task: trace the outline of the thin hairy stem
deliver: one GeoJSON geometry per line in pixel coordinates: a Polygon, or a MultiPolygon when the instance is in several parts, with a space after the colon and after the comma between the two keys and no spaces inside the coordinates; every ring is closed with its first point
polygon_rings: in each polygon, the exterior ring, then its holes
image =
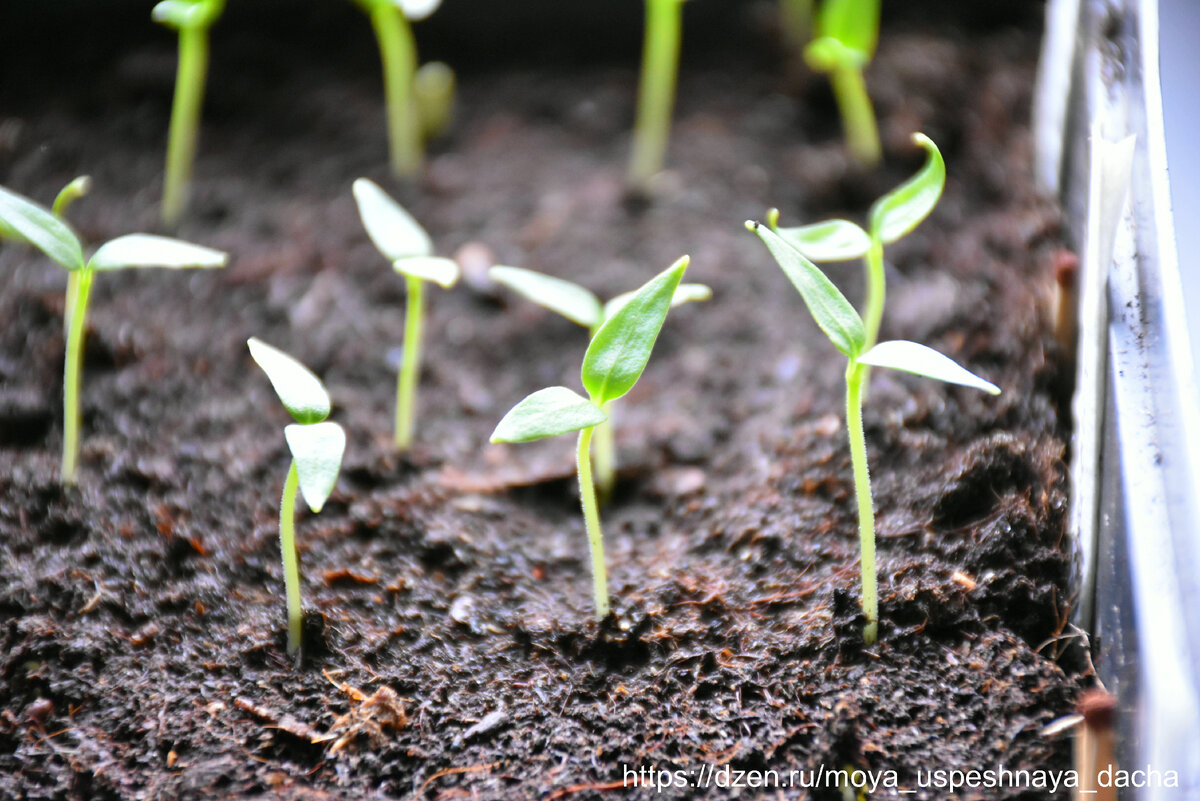
{"type": "Polygon", "coordinates": [[[179,32],[178,64],[176,84],[169,131],[164,191],[161,213],[163,222],[169,226],[177,223],[185,210],[195,154],[199,122],[209,57],[208,25],[197,25],[181,28],[179,32]]]}
{"type": "Polygon", "coordinates": [[[875,549],[874,517],[862,414],[862,392],[866,377],[865,367],[851,360],[846,373],[847,398],[846,403],[847,424],[858,510],[861,557],[862,603],[867,622],[864,631],[864,640],[869,645],[877,640],[878,604],[875,549]]]}
{"type": "Polygon", "coordinates": [[[282,495],[280,511],[280,535],[281,551],[283,560],[288,623],[287,653],[293,655],[301,648],[303,627],[303,615],[300,584],[299,557],[295,542],[294,516],[298,484],[298,469],[293,459],[286,479],[282,495]]]}
{"type": "Polygon", "coordinates": [[[611,498],[615,488],[617,459],[615,447],[614,424],[614,404],[608,403],[602,409],[609,418],[595,427],[593,460],[598,498],[601,503],[607,503],[611,498]]]}
{"type": "Polygon", "coordinates": [[[75,484],[80,448],[80,389],[83,358],[86,317],[94,272],[87,268],[71,272],[71,276],[77,276],[73,294],[69,283],[68,288],[69,313],[67,341],[64,368],[64,431],[61,479],[64,484],[75,484]]]}
{"type": "Polygon", "coordinates": [[[406,276],[407,295],[405,327],[402,362],[398,379],[395,430],[395,445],[400,450],[405,451],[412,447],[416,408],[416,389],[420,367],[424,301],[424,281],[412,276],[406,276]]]}
{"type": "Polygon", "coordinates": [[[577,466],[582,507],[588,536],[592,565],[595,617],[598,622],[609,615],[609,600],[607,588],[607,576],[601,527],[595,491],[592,476],[590,447],[594,428],[585,428],[580,431],[577,453],[577,466]]]}

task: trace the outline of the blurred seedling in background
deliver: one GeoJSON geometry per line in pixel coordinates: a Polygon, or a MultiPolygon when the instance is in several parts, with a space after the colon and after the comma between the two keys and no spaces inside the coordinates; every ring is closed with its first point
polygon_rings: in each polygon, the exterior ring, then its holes
{"type": "Polygon", "coordinates": [[[687,0],[645,0],[645,27],[638,99],[628,180],[635,189],[645,190],[652,179],[662,169],[669,138],[677,81],[682,32],[682,5],[687,0]]]}
{"type": "Polygon", "coordinates": [[[812,226],[803,237],[787,237],[785,230],[774,231],[767,225],[749,221],[745,225],[761,238],[789,280],[796,287],[817,324],[846,359],[846,415],[858,511],[861,554],[862,600],[866,622],[863,638],[869,645],[877,640],[878,600],[876,572],[874,515],[862,418],[863,395],[870,366],[890,368],[999,394],[999,387],[973,374],[935,350],[911,341],[897,340],[874,343],[880,319],[864,322],[846,298],[805,254],[819,252],[813,242],[825,245],[824,255],[846,252],[860,256],[866,239],[878,260],[869,266],[869,273],[877,273],[878,285],[868,299],[868,311],[876,309],[870,298],[874,297],[881,315],[883,299],[882,243],[895,241],[913,230],[933,209],[944,185],[945,168],[934,144],[922,135],[916,136],[930,154],[929,164],[910,181],[877,201],[872,209],[870,236],[851,223],[837,220],[812,226]],[[798,239],[807,249],[796,247],[798,239]]]}
{"type": "MultiPolygon", "coordinates": [[[[89,260],[85,261],[81,242],[69,226],[57,216],[29,199],[0,187],[0,222],[6,235],[32,245],[68,271],[68,292],[65,307],[67,334],[64,374],[64,432],[61,477],[64,484],[75,484],[79,454],[80,388],[86,318],[92,283],[96,272],[129,268],[158,267],[174,269],[224,267],[228,255],[219,251],[170,238],[145,234],[133,234],[119,237],[100,246],[89,260]]],[[[60,213],[87,188],[87,179],[77,179],[59,194],[55,204],[60,213]]]]}
{"type": "Polygon", "coordinates": [[[858,161],[867,166],[875,166],[881,159],[881,148],[874,110],[866,88],[863,72],[873,58],[878,42],[880,19],[880,0],[824,0],[816,14],[815,35],[805,48],[805,60],[812,69],[828,75],[842,118],[849,151],[858,161]]]}
{"type": "Polygon", "coordinates": [[[209,58],[209,30],[224,11],[225,0],[163,0],[152,8],[152,20],[178,30],[179,36],[177,77],[169,129],[161,218],[167,226],[176,224],[186,209],[195,154],[209,58]]]}
{"type": "Polygon", "coordinates": [[[419,377],[424,308],[424,283],[431,280],[444,288],[452,287],[459,279],[459,268],[455,260],[433,256],[433,245],[429,236],[416,220],[377,185],[364,177],[353,183],[353,192],[364,227],[378,250],[406,280],[407,300],[402,362],[398,379],[394,442],[399,450],[405,451],[411,448],[415,423],[417,382],[419,377]]]}
{"type": "Polygon", "coordinates": [[[284,435],[293,458],[284,484],[280,509],[280,539],[285,581],[288,626],[287,653],[295,656],[302,644],[303,620],[298,550],[296,546],[294,523],[297,488],[313,513],[319,513],[335,486],[346,444],[345,432],[340,425],[326,420],[331,410],[331,401],[323,384],[309,369],[289,355],[252,336],[247,343],[253,358],[266,374],[280,400],[296,422],[285,427],[284,435]]]}
{"type": "MultiPolygon", "coordinates": [[[[491,267],[488,274],[491,280],[510,289],[528,300],[588,329],[590,342],[602,325],[636,295],[636,290],[620,294],[603,304],[592,291],[570,281],[523,268],[504,266],[491,267]]],[[[616,471],[616,456],[614,438],[614,407],[610,403],[602,409],[607,418],[595,428],[593,462],[598,496],[603,503],[610,497],[615,485],[616,471]]],[[[672,308],[688,302],[709,300],[712,295],[711,287],[698,283],[680,283],[675,291],[670,304],[672,308]]]]}
{"type": "Polygon", "coordinates": [[[583,360],[581,377],[588,399],[564,386],[549,387],[531,394],[511,409],[498,424],[491,437],[493,443],[527,442],[578,431],[577,466],[581,500],[591,555],[595,618],[600,621],[609,615],[609,600],[602,534],[591,466],[591,443],[595,428],[606,420],[605,409],[633,388],[645,368],[689,261],[685,255],[634,293],[609,317],[602,322],[592,338],[583,360]]]}

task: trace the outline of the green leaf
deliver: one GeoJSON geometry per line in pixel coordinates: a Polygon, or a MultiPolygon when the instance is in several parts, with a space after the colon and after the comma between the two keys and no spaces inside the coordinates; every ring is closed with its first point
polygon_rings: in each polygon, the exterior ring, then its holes
{"type": "Polygon", "coordinates": [[[220,15],[223,9],[223,2],[211,0],[163,0],[152,8],[152,20],[176,29],[211,26],[220,15]]]}
{"type": "Polygon", "coordinates": [[[51,209],[52,214],[59,219],[63,218],[68,207],[76,200],[90,192],[92,182],[90,176],[84,175],[74,179],[61,189],[53,203],[51,209]]]}
{"type": "Polygon", "coordinates": [[[880,0],[825,0],[818,15],[816,30],[819,37],[831,37],[839,42],[845,47],[862,55],[864,64],[870,61],[876,49],[880,22],[880,0]]]}
{"type": "Polygon", "coordinates": [[[594,426],[606,420],[606,415],[598,406],[566,387],[556,386],[540,390],[530,395],[516,405],[501,419],[489,440],[494,443],[506,442],[511,443],[537,440],[594,426]]]}
{"type": "MultiPolygon", "coordinates": [[[[706,301],[712,298],[712,289],[708,285],[697,283],[680,283],[672,297],[670,307],[674,308],[686,303],[706,301]]],[[[620,294],[611,299],[603,307],[603,319],[608,319],[627,304],[636,294],[636,290],[620,294]]]]}
{"type": "Polygon", "coordinates": [[[146,234],[132,234],[119,237],[104,244],[95,253],[89,263],[90,268],[100,271],[129,268],[156,267],[171,269],[204,268],[223,268],[228,260],[227,254],[217,250],[171,238],[146,234]]]}
{"type": "Polygon", "coordinates": [[[285,437],[296,464],[300,490],[306,502],[314,513],[319,512],[335,486],[346,444],[346,434],[339,424],[332,422],[320,422],[312,425],[291,424],[285,427],[285,437]]]}
{"type": "Polygon", "coordinates": [[[406,275],[437,283],[444,288],[450,288],[456,283],[459,277],[459,268],[457,262],[448,258],[428,256],[410,257],[398,259],[393,262],[393,268],[396,272],[406,275]]]}
{"type": "Polygon", "coordinates": [[[618,311],[604,322],[593,337],[585,355],[582,370],[582,381],[594,404],[602,406],[623,396],[632,388],[644,370],[671,304],[672,298],[689,263],[689,257],[684,256],[648,282],[618,311]]]}
{"type": "Polygon", "coordinates": [[[84,267],[82,244],[67,224],[57,218],[49,211],[25,197],[0,187],[0,221],[6,225],[6,237],[25,241],[39,249],[47,256],[69,270],[78,270],[84,267]]]}
{"type": "Polygon", "coordinates": [[[833,37],[826,36],[815,38],[806,45],[803,53],[806,64],[815,71],[825,73],[831,73],[840,69],[848,69],[861,70],[869,60],[864,54],[857,50],[849,48],[837,39],[833,37]]]}
{"type": "Polygon", "coordinates": [[[594,294],[585,288],[572,282],[532,270],[508,266],[494,266],[488,270],[489,279],[515,292],[528,300],[552,311],[590,330],[599,326],[604,318],[600,302],[594,294]]]}
{"type": "Polygon", "coordinates": [[[871,232],[884,243],[894,242],[907,234],[926,218],[936,205],[944,189],[946,173],[944,161],[936,145],[925,134],[915,133],[912,138],[914,143],[926,149],[927,157],[925,165],[912,178],[875,202],[870,211],[871,232]]]}
{"type": "Polygon", "coordinates": [[[849,221],[838,219],[834,219],[805,226],[777,229],[778,235],[814,262],[834,262],[864,257],[871,246],[869,235],[859,226],[849,221]]]}
{"type": "Polygon", "coordinates": [[[859,363],[904,371],[945,382],[979,389],[997,396],[1001,391],[997,386],[973,374],[946,356],[931,348],[911,341],[896,340],[879,343],[856,359],[859,363]]]}
{"type": "Polygon", "coordinates": [[[428,234],[413,217],[372,181],[360,177],[353,183],[353,192],[364,227],[378,250],[390,261],[412,256],[432,256],[434,251],[432,242],[428,234]]]}
{"type": "Polygon", "coordinates": [[[296,421],[301,424],[310,425],[324,420],[330,414],[331,404],[329,396],[320,380],[308,368],[286,353],[252,336],[247,342],[252,356],[267,375],[282,403],[296,421]]]}
{"type": "Polygon", "coordinates": [[[866,340],[865,328],[861,318],[838,288],[806,257],[763,224],[747,221],[746,226],[763,240],[785,274],[797,289],[817,324],[839,351],[852,358],[862,351],[866,340]]]}

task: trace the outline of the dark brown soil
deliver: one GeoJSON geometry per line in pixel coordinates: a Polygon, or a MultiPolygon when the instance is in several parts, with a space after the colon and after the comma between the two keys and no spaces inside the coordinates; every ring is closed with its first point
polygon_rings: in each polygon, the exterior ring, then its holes
{"type": "MultiPolygon", "coordinates": [[[[1024,23],[921,29],[903,20],[887,33],[870,75],[889,158],[879,174],[861,175],[845,162],[831,99],[822,81],[789,78],[765,38],[756,57],[695,60],[684,72],[663,195],[647,207],[625,201],[622,184],[635,81],[632,63],[466,71],[455,132],[436,147],[418,187],[387,181],[377,77],[368,57],[282,65],[247,36],[218,49],[196,176],[194,213],[178,234],[232,253],[224,272],[105,274],[96,281],[85,370],[83,463],[78,490],[59,487],[63,272],[23,247],[0,251],[0,798],[40,799],[199,798],[652,798],[654,789],[621,789],[624,767],[892,770],[917,799],[946,796],[918,782],[930,768],[1068,768],[1070,745],[1039,730],[1070,708],[1081,677],[1067,653],[1071,560],[1065,537],[1063,374],[1043,315],[1059,218],[1031,189],[1028,113],[1039,31],[1024,23]],[[686,251],[715,299],[673,311],[644,379],[619,410],[620,488],[604,515],[615,616],[599,627],[590,617],[590,582],[569,437],[519,448],[485,444],[498,418],[526,393],[554,383],[577,385],[585,332],[528,304],[468,286],[433,294],[417,453],[401,459],[389,449],[395,366],[403,323],[403,285],[371,247],[356,216],[349,183],[371,175],[404,199],[447,256],[474,241],[508,262],[572,278],[607,296],[635,286],[686,251]],[[868,649],[859,640],[857,539],[838,361],[779,270],[742,222],[777,204],[789,224],[840,214],[861,219],[869,202],[920,164],[907,136],[921,129],[943,147],[950,176],[934,216],[891,249],[886,334],[934,345],[1005,388],[999,398],[876,370],[865,415],[880,531],[881,641],[868,649]],[[288,418],[245,348],[251,334],[292,352],[325,378],[350,441],[340,485],[322,514],[299,518],[310,639],[303,665],[286,658],[277,522],[288,418]]],[[[70,212],[88,242],[154,228],[172,63],[169,40],[93,60],[89,74],[55,82],[41,101],[27,86],[0,129],[0,183],[46,201],[75,174],[91,173],[96,190],[70,212]]],[[[836,789],[747,791],[748,797],[841,797],[836,789]]],[[[857,265],[831,269],[853,299],[862,291],[857,265]]],[[[990,798],[1046,795],[1009,788],[973,792],[990,798]]],[[[687,788],[663,796],[729,795],[687,788]]]]}

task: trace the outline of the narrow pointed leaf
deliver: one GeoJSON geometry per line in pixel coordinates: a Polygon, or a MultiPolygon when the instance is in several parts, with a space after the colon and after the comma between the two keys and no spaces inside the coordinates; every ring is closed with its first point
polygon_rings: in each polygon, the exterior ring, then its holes
{"type": "Polygon", "coordinates": [[[572,282],[532,270],[508,266],[494,266],[487,271],[490,279],[527,299],[552,311],[590,330],[599,326],[603,318],[601,306],[597,297],[587,289],[572,282]]]}
{"type": "Polygon", "coordinates": [[[941,381],[975,388],[994,395],[1001,394],[999,387],[977,376],[959,365],[950,358],[931,348],[911,341],[896,340],[879,343],[856,359],[860,363],[904,371],[941,381]]]}
{"type": "Polygon", "coordinates": [[[817,324],[839,351],[852,358],[861,352],[865,344],[866,336],[863,321],[845,297],[816,265],[763,224],[748,221],[745,225],[762,239],[785,274],[797,289],[817,324]]]}
{"type": "Polygon", "coordinates": [[[309,425],[322,421],[329,415],[331,407],[330,398],[322,383],[308,368],[286,353],[252,336],[247,343],[254,361],[263,369],[284,406],[298,423],[309,425]]]}
{"type": "Polygon", "coordinates": [[[871,208],[870,221],[872,234],[878,236],[883,243],[890,243],[902,238],[926,218],[936,205],[944,189],[946,174],[945,163],[935,143],[922,133],[914,133],[912,141],[927,151],[926,163],[912,178],[875,202],[871,208]]]}
{"type": "Polygon", "coordinates": [[[870,239],[867,233],[859,226],[849,221],[834,219],[805,226],[777,229],[778,235],[813,262],[833,262],[855,259],[865,256],[870,246],[870,239]]]}
{"type": "Polygon", "coordinates": [[[428,234],[413,217],[376,184],[366,178],[358,178],[353,185],[353,192],[363,224],[369,236],[379,251],[390,261],[413,256],[432,256],[433,244],[428,234]]]}
{"type": "Polygon", "coordinates": [[[459,268],[457,262],[448,258],[429,256],[422,257],[411,257],[399,259],[393,262],[393,268],[396,272],[436,283],[445,288],[450,288],[456,283],[459,277],[459,268]]]}
{"type": "Polygon", "coordinates": [[[68,270],[78,270],[84,267],[82,244],[67,224],[57,218],[48,210],[20,195],[0,187],[0,219],[6,226],[6,237],[25,241],[40,250],[47,256],[68,270]]]}
{"type": "MultiPolygon", "coordinates": [[[[680,283],[672,297],[670,307],[674,308],[686,303],[706,301],[712,298],[712,289],[708,285],[697,283],[680,283]]],[[[608,319],[627,304],[636,294],[636,290],[618,295],[608,301],[603,307],[603,318],[608,319]]]]}
{"type": "Polygon", "coordinates": [[[98,271],[129,268],[154,267],[173,269],[200,268],[223,268],[228,260],[227,254],[217,250],[166,237],[146,234],[132,234],[115,238],[101,246],[91,258],[90,267],[98,271]]]}
{"type": "Polygon", "coordinates": [[[870,61],[876,49],[880,22],[880,0],[825,0],[818,15],[817,26],[818,36],[834,38],[848,49],[856,51],[864,56],[864,63],[870,61]]]}
{"type": "Polygon", "coordinates": [[[335,486],[346,444],[345,432],[339,424],[332,422],[322,422],[310,425],[292,424],[285,427],[285,437],[296,464],[300,490],[304,499],[314,513],[319,512],[335,486]]]}
{"type": "Polygon", "coordinates": [[[514,443],[541,439],[598,425],[606,419],[606,415],[598,406],[566,387],[558,386],[540,390],[530,395],[515,406],[501,419],[490,439],[494,443],[505,442],[514,443]]]}
{"type": "Polygon", "coordinates": [[[57,195],[51,207],[51,211],[54,216],[62,219],[68,207],[76,200],[90,192],[92,180],[90,176],[84,175],[74,179],[65,186],[57,195]]]}
{"type": "Polygon", "coordinates": [[[671,304],[672,299],[690,260],[684,256],[647,283],[618,311],[603,323],[592,339],[584,358],[582,370],[582,381],[593,402],[602,406],[625,395],[634,385],[644,370],[671,304]]]}

